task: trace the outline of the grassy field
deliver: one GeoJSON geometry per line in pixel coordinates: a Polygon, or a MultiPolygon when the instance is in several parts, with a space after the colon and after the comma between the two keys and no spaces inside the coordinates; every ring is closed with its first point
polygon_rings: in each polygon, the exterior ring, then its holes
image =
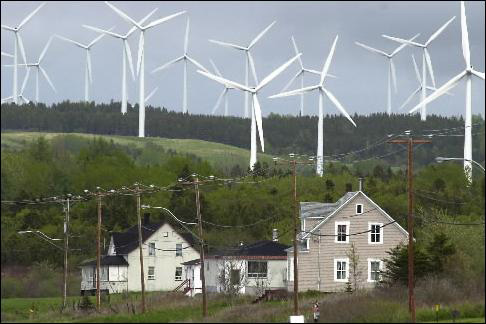
{"type": "MultiPolygon", "coordinates": [[[[217,168],[227,168],[239,164],[245,171],[248,164],[250,154],[249,150],[228,145],[200,140],[186,139],[172,139],[151,137],[141,138],[129,136],[101,135],[74,133],[55,133],[33,132],[1,132],[1,149],[20,149],[30,142],[43,135],[47,140],[52,141],[58,140],[62,137],[75,141],[84,140],[85,142],[96,137],[101,137],[107,140],[112,140],[117,144],[128,147],[142,149],[150,147],[153,150],[159,148],[166,150],[172,150],[182,154],[192,154],[202,159],[207,161],[213,166],[217,168]]],[[[272,157],[269,155],[258,153],[258,159],[268,163],[272,162],[272,157]]],[[[148,163],[157,162],[155,157],[142,156],[141,159],[148,163]]]]}

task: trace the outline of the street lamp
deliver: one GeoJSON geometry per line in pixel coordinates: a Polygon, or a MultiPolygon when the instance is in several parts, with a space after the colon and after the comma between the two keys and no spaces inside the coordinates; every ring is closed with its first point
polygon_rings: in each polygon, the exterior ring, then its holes
{"type": "Polygon", "coordinates": [[[440,157],[436,157],[435,159],[437,163],[441,163],[445,161],[457,160],[462,161],[469,161],[475,164],[484,172],[485,172],[485,168],[479,163],[473,160],[471,160],[463,158],[454,158],[440,157]]]}

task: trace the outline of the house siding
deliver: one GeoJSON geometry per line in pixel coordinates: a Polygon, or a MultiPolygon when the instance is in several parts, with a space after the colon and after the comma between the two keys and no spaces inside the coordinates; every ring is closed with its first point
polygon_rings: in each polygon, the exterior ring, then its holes
{"type": "MultiPolygon", "coordinates": [[[[318,290],[318,273],[320,264],[321,281],[320,290],[326,292],[343,291],[346,286],[346,282],[334,282],[334,259],[347,258],[346,254],[354,242],[359,258],[358,269],[362,272],[359,281],[359,286],[363,288],[372,288],[375,282],[368,282],[368,258],[384,260],[389,255],[385,252],[402,243],[406,243],[408,236],[393,223],[382,228],[382,244],[368,244],[368,233],[353,236],[349,236],[349,243],[335,243],[335,236],[320,237],[320,257],[318,261],[318,237],[310,235],[309,240],[309,251],[299,253],[298,267],[299,285],[299,291],[318,290]]],[[[326,235],[335,235],[335,222],[342,221],[350,221],[349,234],[368,231],[368,223],[373,222],[386,224],[391,221],[360,192],[346,204],[320,227],[320,233],[326,235]],[[363,213],[355,215],[356,204],[363,204],[363,213]]],[[[293,290],[293,279],[289,279],[288,290],[293,290]]],[[[289,258],[293,256],[293,252],[288,253],[289,258]]],[[[347,269],[349,279],[349,263],[347,269]]]]}

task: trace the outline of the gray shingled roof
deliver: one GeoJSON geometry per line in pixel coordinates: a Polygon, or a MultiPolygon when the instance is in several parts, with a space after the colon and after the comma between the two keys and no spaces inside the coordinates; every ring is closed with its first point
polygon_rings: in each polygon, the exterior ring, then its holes
{"type": "Polygon", "coordinates": [[[349,199],[357,192],[348,192],[342,196],[337,202],[333,203],[309,202],[300,202],[301,214],[300,218],[315,217],[326,217],[337,209],[342,205],[349,199]]]}

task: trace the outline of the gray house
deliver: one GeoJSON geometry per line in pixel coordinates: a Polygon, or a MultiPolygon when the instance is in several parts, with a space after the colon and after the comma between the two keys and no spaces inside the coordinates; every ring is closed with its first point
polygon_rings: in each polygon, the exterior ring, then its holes
{"type": "MultiPolygon", "coordinates": [[[[384,270],[383,259],[389,256],[386,252],[401,243],[407,244],[409,234],[385,211],[360,190],[355,192],[348,192],[335,203],[307,202],[301,202],[300,207],[301,230],[298,260],[299,291],[316,290],[326,292],[343,291],[350,277],[350,263],[349,254],[352,242],[355,245],[356,254],[359,258],[356,269],[362,274],[358,278],[359,288],[372,288],[379,279],[379,271],[384,270]]],[[[288,290],[293,291],[293,248],[287,249],[288,257],[288,290]]]]}

